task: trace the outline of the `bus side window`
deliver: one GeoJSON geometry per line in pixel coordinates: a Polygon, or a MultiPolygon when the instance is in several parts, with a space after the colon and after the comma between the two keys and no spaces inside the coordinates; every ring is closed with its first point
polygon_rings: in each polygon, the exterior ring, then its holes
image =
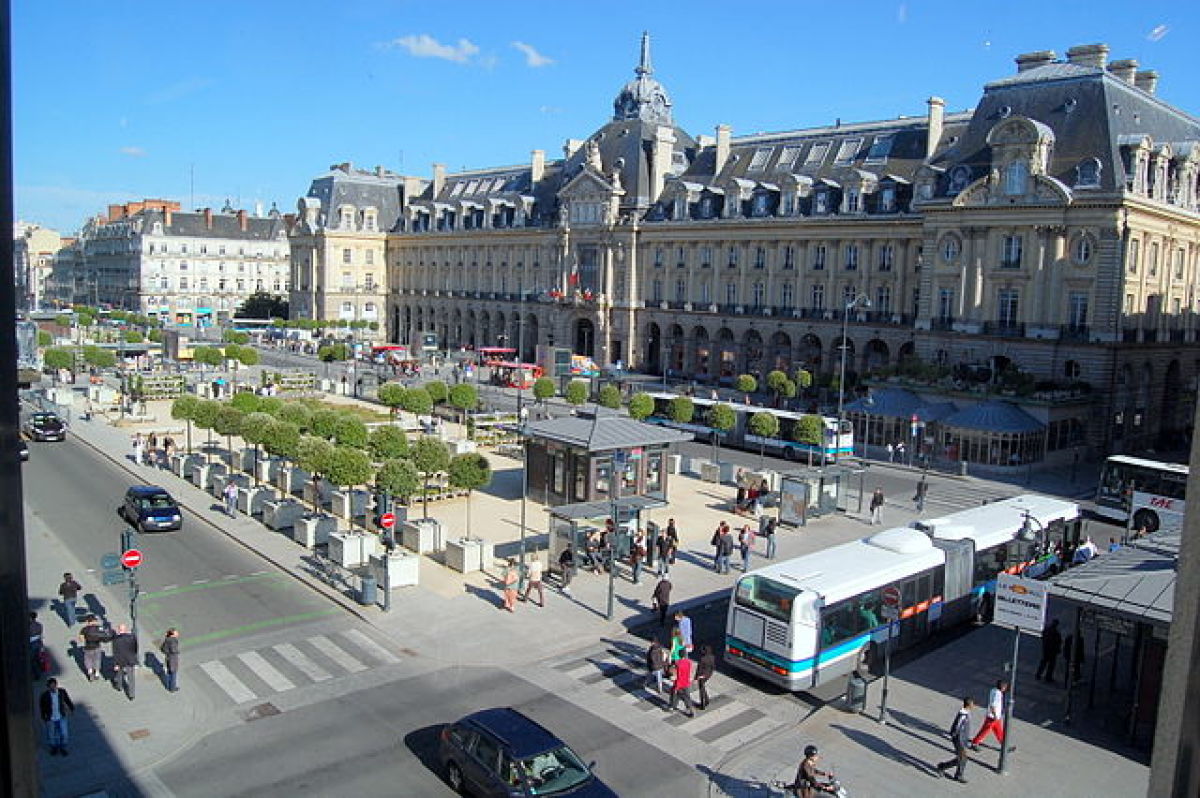
{"type": "Polygon", "coordinates": [[[856,627],[859,632],[869,631],[880,626],[880,598],[879,591],[871,591],[864,594],[855,600],[856,627]]]}
{"type": "Polygon", "coordinates": [[[901,583],[901,608],[904,609],[911,607],[920,601],[917,597],[917,577],[911,577],[901,583]]]}

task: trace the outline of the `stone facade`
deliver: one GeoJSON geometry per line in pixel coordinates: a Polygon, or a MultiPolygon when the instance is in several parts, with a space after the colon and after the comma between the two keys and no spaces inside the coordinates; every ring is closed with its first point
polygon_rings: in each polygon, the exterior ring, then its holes
{"type": "Polygon", "coordinates": [[[52,303],[50,283],[57,253],[62,246],[62,237],[58,232],[32,224],[18,223],[14,238],[14,273],[18,310],[37,310],[52,303]]]}

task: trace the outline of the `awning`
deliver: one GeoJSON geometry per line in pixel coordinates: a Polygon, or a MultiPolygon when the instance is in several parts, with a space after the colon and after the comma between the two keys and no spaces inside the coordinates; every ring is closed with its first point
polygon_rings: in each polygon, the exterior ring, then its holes
{"type": "Polygon", "coordinates": [[[1114,552],[1103,553],[1088,562],[1069,569],[1049,579],[1049,592],[1055,597],[1106,613],[1123,616],[1131,620],[1168,626],[1172,620],[1180,538],[1179,531],[1162,531],[1123,547],[1114,552]]]}
{"type": "Polygon", "coordinates": [[[978,431],[1005,434],[1015,434],[1039,432],[1045,430],[1045,425],[1014,404],[1008,402],[993,400],[962,410],[943,419],[942,424],[947,427],[955,427],[978,431]]]}
{"type": "Polygon", "coordinates": [[[614,502],[610,501],[587,502],[563,505],[546,509],[552,516],[563,520],[574,521],[608,518],[612,516],[615,504],[618,518],[630,516],[644,511],[664,508],[668,506],[667,502],[647,496],[632,496],[618,499],[614,502]]]}

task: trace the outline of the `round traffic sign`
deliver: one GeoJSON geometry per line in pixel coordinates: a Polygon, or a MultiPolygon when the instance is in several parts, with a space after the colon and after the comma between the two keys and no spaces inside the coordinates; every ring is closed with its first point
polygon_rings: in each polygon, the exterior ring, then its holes
{"type": "Polygon", "coordinates": [[[120,559],[121,565],[127,568],[135,568],[141,565],[143,561],[143,556],[141,551],[137,549],[130,549],[123,552],[120,559]]]}
{"type": "Polygon", "coordinates": [[[390,512],[386,512],[381,515],[379,521],[380,526],[385,529],[390,529],[394,527],[396,522],[396,517],[394,513],[390,512]]]}
{"type": "Polygon", "coordinates": [[[901,599],[901,594],[899,589],[894,586],[890,586],[883,589],[881,596],[884,604],[888,606],[895,607],[900,605],[901,599]]]}

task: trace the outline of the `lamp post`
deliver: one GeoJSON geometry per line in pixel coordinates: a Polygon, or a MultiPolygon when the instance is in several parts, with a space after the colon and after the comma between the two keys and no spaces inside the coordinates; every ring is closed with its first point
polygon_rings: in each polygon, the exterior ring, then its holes
{"type": "Polygon", "coordinates": [[[847,343],[849,313],[857,306],[870,307],[870,299],[864,294],[856,294],[845,306],[843,319],[841,343],[841,353],[838,392],[838,408],[837,412],[838,428],[834,443],[834,461],[840,460],[842,430],[845,423],[844,398],[844,387],[848,344],[847,343]]]}

